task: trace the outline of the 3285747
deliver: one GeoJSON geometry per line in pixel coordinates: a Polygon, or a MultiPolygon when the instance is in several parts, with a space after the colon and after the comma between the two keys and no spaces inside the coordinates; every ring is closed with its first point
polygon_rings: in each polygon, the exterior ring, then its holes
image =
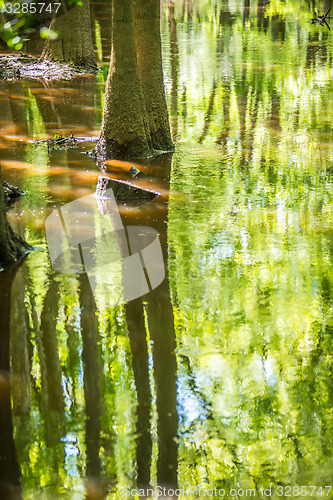
{"type": "Polygon", "coordinates": [[[32,2],[33,3],[5,3],[1,10],[3,13],[12,14],[25,13],[23,14],[30,13],[32,14],[37,13],[48,12],[50,13],[57,12],[61,5],[61,3],[51,2],[47,3],[41,2],[36,3],[32,2]]]}

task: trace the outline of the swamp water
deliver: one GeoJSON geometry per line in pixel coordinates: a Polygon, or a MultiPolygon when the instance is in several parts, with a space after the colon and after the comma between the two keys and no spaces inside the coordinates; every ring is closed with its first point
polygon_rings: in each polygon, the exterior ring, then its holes
{"type": "MultiPolygon", "coordinates": [[[[99,170],[89,156],[82,153],[93,148],[88,142],[75,149],[48,150],[46,143],[32,144],[30,140],[51,137],[58,133],[97,137],[100,131],[106,72],[65,82],[0,81],[0,159],[4,178],[27,193],[9,212],[12,226],[39,250],[30,254],[17,272],[12,288],[10,330],[0,332],[10,343],[11,403],[2,419],[2,457],[10,483],[19,485],[23,499],[125,498],[130,488],[150,484],[180,488],[180,498],[196,498],[195,488],[220,490],[237,499],[247,491],[260,498],[262,486],[271,498],[290,496],[324,497],[332,495],[333,465],[333,253],[332,30],[308,22],[314,16],[309,2],[250,0],[181,2],[163,4],[161,19],[166,90],[176,154],[134,164],[144,173],[137,183],[161,191],[161,196],[139,205],[119,202],[118,208],[124,224],[148,226],[157,230],[167,268],[166,280],[151,292],[124,305],[109,307],[102,285],[92,294],[86,275],[58,273],[51,266],[45,234],[45,218],[58,207],[95,191],[99,170]]],[[[108,3],[93,4],[97,55],[105,68],[109,54],[108,3]]],[[[130,164],[110,161],[106,173],[119,179],[127,179],[130,164]]],[[[1,297],[8,296],[4,274],[0,276],[1,297]]],[[[331,5],[315,4],[320,12],[331,5]]]]}

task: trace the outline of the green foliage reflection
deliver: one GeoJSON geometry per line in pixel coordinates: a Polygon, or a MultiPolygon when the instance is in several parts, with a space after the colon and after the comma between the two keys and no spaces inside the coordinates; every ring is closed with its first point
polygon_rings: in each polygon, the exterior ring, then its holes
{"type": "MultiPolygon", "coordinates": [[[[158,482],[163,437],[171,430],[162,426],[160,403],[178,410],[178,436],[164,450],[166,464],[172,447],[178,446],[178,486],[254,488],[265,487],[280,485],[330,484],[333,462],[332,422],[333,241],[332,122],[332,32],[310,24],[313,6],[299,0],[167,2],[162,15],[165,78],[173,132],[177,147],[172,166],[167,218],[168,268],[173,314],[169,314],[167,284],[131,310],[126,305],[108,309],[102,285],[92,300],[82,276],[53,274],[46,251],[43,228],[30,225],[28,231],[44,249],[30,255],[16,285],[11,343],[13,378],[13,408],[16,444],[25,498],[85,498],[87,480],[94,479],[106,487],[106,498],[119,499],[122,486],[136,486],[140,469],[149,474],[153,486],[158,482]],[[148,382],[139,392],[136,383],[140,376],[148,382]],[[139,445],[143,456],[150,455],[149,463],[140,464],[139,445]],[[138,407],[146,418],[138,430],[138,407]],[[177,375],[177,402],[171,381],[177,375]],[[173,319],[177,348],[173,353],[173,319]]],[[[24,186],[29,192],[22,206],[52,211],[55,203],[66,203],[68,194],[80,196],[84,184],[76,184],[65,169],[70,165],[65,151],[49,152],[41,145],[26,144],[24,160],[42,169],[37,181],[27,174],[24,186]],[[45,175],[56,164],[65,165],[60,175],[45,175]],[[62,200],[59,193],[68,188],[62,200]]],[[[24,85],[24,119],[29,136],[39,138],[47,129],[39,95],[24,85]]],[[[150,223],[158,218],[162,203],[156,206],[123,209],[131,217],[146,216],[150,223]]],[[[88,96],[95,99],[96,123],[103,112],[104,74],[88,96]]],[[[96,40],[101,57],[104,25],[95,20],[96,40]]],[[[75,157],[71,168],[86,172],[86,159],[75,157]]]]}

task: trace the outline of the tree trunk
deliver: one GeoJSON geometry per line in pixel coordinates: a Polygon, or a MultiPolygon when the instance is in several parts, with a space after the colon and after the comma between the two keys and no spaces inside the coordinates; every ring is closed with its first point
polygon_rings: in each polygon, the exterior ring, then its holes
{"type": "Polygon", "coordinates": [[[5,197],[2,180],[1,169],[0,170],[0,265],[4,265],[9,264],[14,262],[21,256],[29,252],[33,248],[25,242],[22,238],[13,231],[7,220],[6,211],[5,197]]]}
{"type": "Polygon", "coordinates": [[[100,158],[124,158],[128,157],[139,158],[149,157],[153,155],[153,147],[149,129],[147,113],[145,106],[138,70],[134,30],[132,0],[113,0],[112,13],[112,44],[110,69],[107,81],[102,132],[94,151],[95,155],[100,158]]]}
{"type": "Polygon", "coordinates": [[[160,0],[134,0],[135,35],[138,65],[140,79],[143,92],[146,109],[147,109],[150,132],[154,149],[165,151],[174,151],[174,147],[171,138],[168,113],[165,96],[162,63],[162,56],[160,26],[160,0]]]}
{"type": "Polygon", "coordinates": [[[164,90],[161,51],[159,0],[113,0],[112,13],[112,44],[110,68],[107,82],[102,133],[94,151],[97,158],[147,158],[164,151],[173,151],[174,147],[171,138],[164,90]]]}
{"type": "Polygon", "coordinates": [[[47,39],[42,53],[41,58],[68,64],[72,64],[77,67],[96,68],[91,29],[90,17],[89,0],[83,0],[83,6],[74,5],[70,6],[63,0],[62,5],[53,19],[49,28],[55,30],[60,34],[56,40],[47,39]]]}

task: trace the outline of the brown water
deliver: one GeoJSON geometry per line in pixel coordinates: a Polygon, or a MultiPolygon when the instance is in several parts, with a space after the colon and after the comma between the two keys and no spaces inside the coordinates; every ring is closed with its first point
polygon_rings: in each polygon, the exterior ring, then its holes
{"type": "MultiPolygon", "coordinates": [[[[0,379],[3,407],[0,448],[2,476],[17,487],[23,498],[139,498],[128,491],[141,485],[180,487],[179,498],[195,498],[211,487],[226,497],[259,496],[262,486],[272,498],[291,495],[318,498],[332,495],[332,331],[333,283],[332,180],[332,75],[332,31],[309,23],[315,8],[328,11],[329,3],[311,6],[303,2],[202,1],[165,3],[162,10],[162,34],[166,90],[176,154],[134,164],[143,172],[137,183],[162,193],[151,202],[117,204],[124,226],[148,226],[157,229],[168,275],[157,289],[124,305],[109,307],[106,293],[100,285],[93,296],[86,275],[59,273],[51,267],[44,227],[46,218],[57,207],[94,192],[100,171],[86,153],[93,145],[85,142],[75,149],[49,151],[46,144],[29,142],[59,133],[98,137],[100,129],[106,73],[55,83],[28,81],[0,82],[0,159],[4,178],[27,193],[9,212],[12,226],[37,248],[18,270],[12,287],[10,327],[5,325],[10,275],[0,274],[2,303],[1,369],[12,373],[11,401],[3,374],[0,379]]],[[[108,3],[94,3],[96,51],[106,68],[109,57],[108,3]]],[[[118,179],[131,179],[128,171],[131,163],[110,161],[106,172],[118,179]]]]}

